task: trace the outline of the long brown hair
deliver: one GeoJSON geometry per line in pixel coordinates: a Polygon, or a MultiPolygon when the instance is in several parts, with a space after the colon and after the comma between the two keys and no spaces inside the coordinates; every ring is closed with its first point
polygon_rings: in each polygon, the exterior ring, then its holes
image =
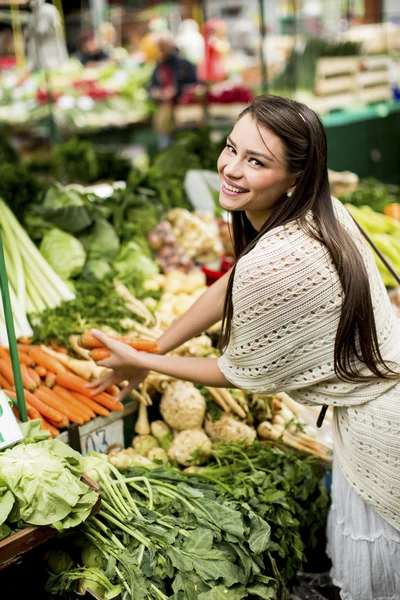
{"type": "MultiPolygon", "coordinates": [[[[235,262],[252,250],[265,233],[296,219],[304,230],[326,247],[336,267],[343,291],[342,308],[335,341],[334,354],[334,366],[336,375],[345,380],[364,380],[372,377],[361,374],[357,360],[368,368],[373,377],[392,378],[400,377],[385,362],[380,351],[367,272],[362,258],[351,236],[336,218],[330,191],[327,166],[327,145],[324,127],[316,114],[305,105],[285,98],[264,95],[258,97],[240,114],[239,119],[246,114],[250,115],[258,127],[265,127],[281,139],[284,147],[288,171],[297,176],[295,189],[290,198],[285,194],[275,206],[272,213],[258,232],[254,229],[244,211],[233,211],[231,228],[234,248],[235,262]],[[305,216],[310,210],[314,216],[313,225],[306,221],[305,216]]],[[[232,294],[234,268],[228,283],[225,301],[220,342],[221,349],[225,349],[229,343],[233,313],[232,294]]]]}

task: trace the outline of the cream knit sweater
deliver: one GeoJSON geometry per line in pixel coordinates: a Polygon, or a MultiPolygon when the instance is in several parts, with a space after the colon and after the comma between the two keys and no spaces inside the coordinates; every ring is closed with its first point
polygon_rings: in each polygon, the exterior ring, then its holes
{"type": "MultiPolygon", "coordinates": [[[[341,310],[342,292],[336,269],[324,246],[310,237],[293,221],[266,234],[252,251],[239,260],[236,269],[233,290],[233,316],[230,343],[219,361],[219,367],[228,380],[238,387],[258,393],[290,392],[291,397],[302,404],[330,405],[334,407],[334,438],[335,450],[346,478],[363,499],[396,528],[400,530],[400,381],[377,379],[371,383],[351,383],[340,381],[334,373],[334,343],[341,310]]],[[[381,351],[384,360],[396,362],[400,371],[400,323],[396,318],[371,251],[357,229],[348,213],[338,200],[334,200],[335,211],[341,223],[350,231],[361,253],[368,272],[381,351]]]]}

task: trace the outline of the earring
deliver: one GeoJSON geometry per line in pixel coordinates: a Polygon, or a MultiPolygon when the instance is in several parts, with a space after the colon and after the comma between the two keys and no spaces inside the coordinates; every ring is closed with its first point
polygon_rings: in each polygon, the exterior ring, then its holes
{"type": "Polygon", "coordinates": [[[287,194],[286,194],[289,199],[291,197],[293,192],[287,192],[287,194]]]}

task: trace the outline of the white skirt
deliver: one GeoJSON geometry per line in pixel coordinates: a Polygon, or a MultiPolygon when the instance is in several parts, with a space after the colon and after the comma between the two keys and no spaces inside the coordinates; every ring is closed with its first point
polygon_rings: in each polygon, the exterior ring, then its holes
{"type": "Polygon", "coordinates": [[[332,487],[332,503],[328,518],[327,531],[328,544],[327,552],[332,562],[331,576],[335,585],[340,588],[342,600],[400,600],[400,532],[395,529],[359,497],[344,477],[338,461],[334,459],[332,487]]]}

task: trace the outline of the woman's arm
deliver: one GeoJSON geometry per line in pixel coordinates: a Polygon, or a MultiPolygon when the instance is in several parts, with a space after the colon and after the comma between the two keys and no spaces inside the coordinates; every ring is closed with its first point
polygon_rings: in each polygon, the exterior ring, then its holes
{"type": "MultiPolygon", "coordinates": [[[[130,360],[126,357],[126,353],[121,355],[123,348],[119,348],[119,352],[100,364],[113,370],[87,386],[98,392],[102,391],[111,385],[128,379],[129,383],[121,392],[118,399],[123,399],[133,389],[144,380],[150,369],[179,378],[216,387],[226,385],[226,381],[218,367],[217,360],[209,359],[188,359],[190,363],[181,362],[181,357],[174,357],[147,355],[150,362],[155,357],[167,362],[159,362],[146,367],[141,361],[130,360]],[[198,364],[193,364],[193,360],[202,361],[198,364]]],[[[162,354],[166,354],[196,336],[200,334],[219,321],[222,317],[225,297],[230,271],[228,271],[205,292],[180,319],[175,322],[157,341],[162,354]]],[[[109,346],[110,338],[105,336],[109,346]]]]}
{"type": "MultiPolygon", "coordinates": [[[[113,340],[99,330],[93,330],[93,334],[109,349],[111,353],[109,358],[98,362],[98,365],[113,369],[115,373],[127,371],[131,369],[142,371],[152,370],[166,375],[193,382],[199,384],[214,387],[234,387],[224,376],[218,367],[218,358],[193,358],[174,356],[165,356],[136,351],[126,344],[113,340]]],[[[100,392],[100,386],[95,390],[100,392]]],[[[103,390],[105,386],[101,386],[103,390]]]]}
{"type": "Polygon", "coordinates": [[[222,319],[225,296],[231,269],[218,280],[201,296],[197,300],[185,314],[172,324],[170,328],[157,340],[159,346],[162,354],[168,353],[187,341],[199,335],[216,323],[222,319]]]}

